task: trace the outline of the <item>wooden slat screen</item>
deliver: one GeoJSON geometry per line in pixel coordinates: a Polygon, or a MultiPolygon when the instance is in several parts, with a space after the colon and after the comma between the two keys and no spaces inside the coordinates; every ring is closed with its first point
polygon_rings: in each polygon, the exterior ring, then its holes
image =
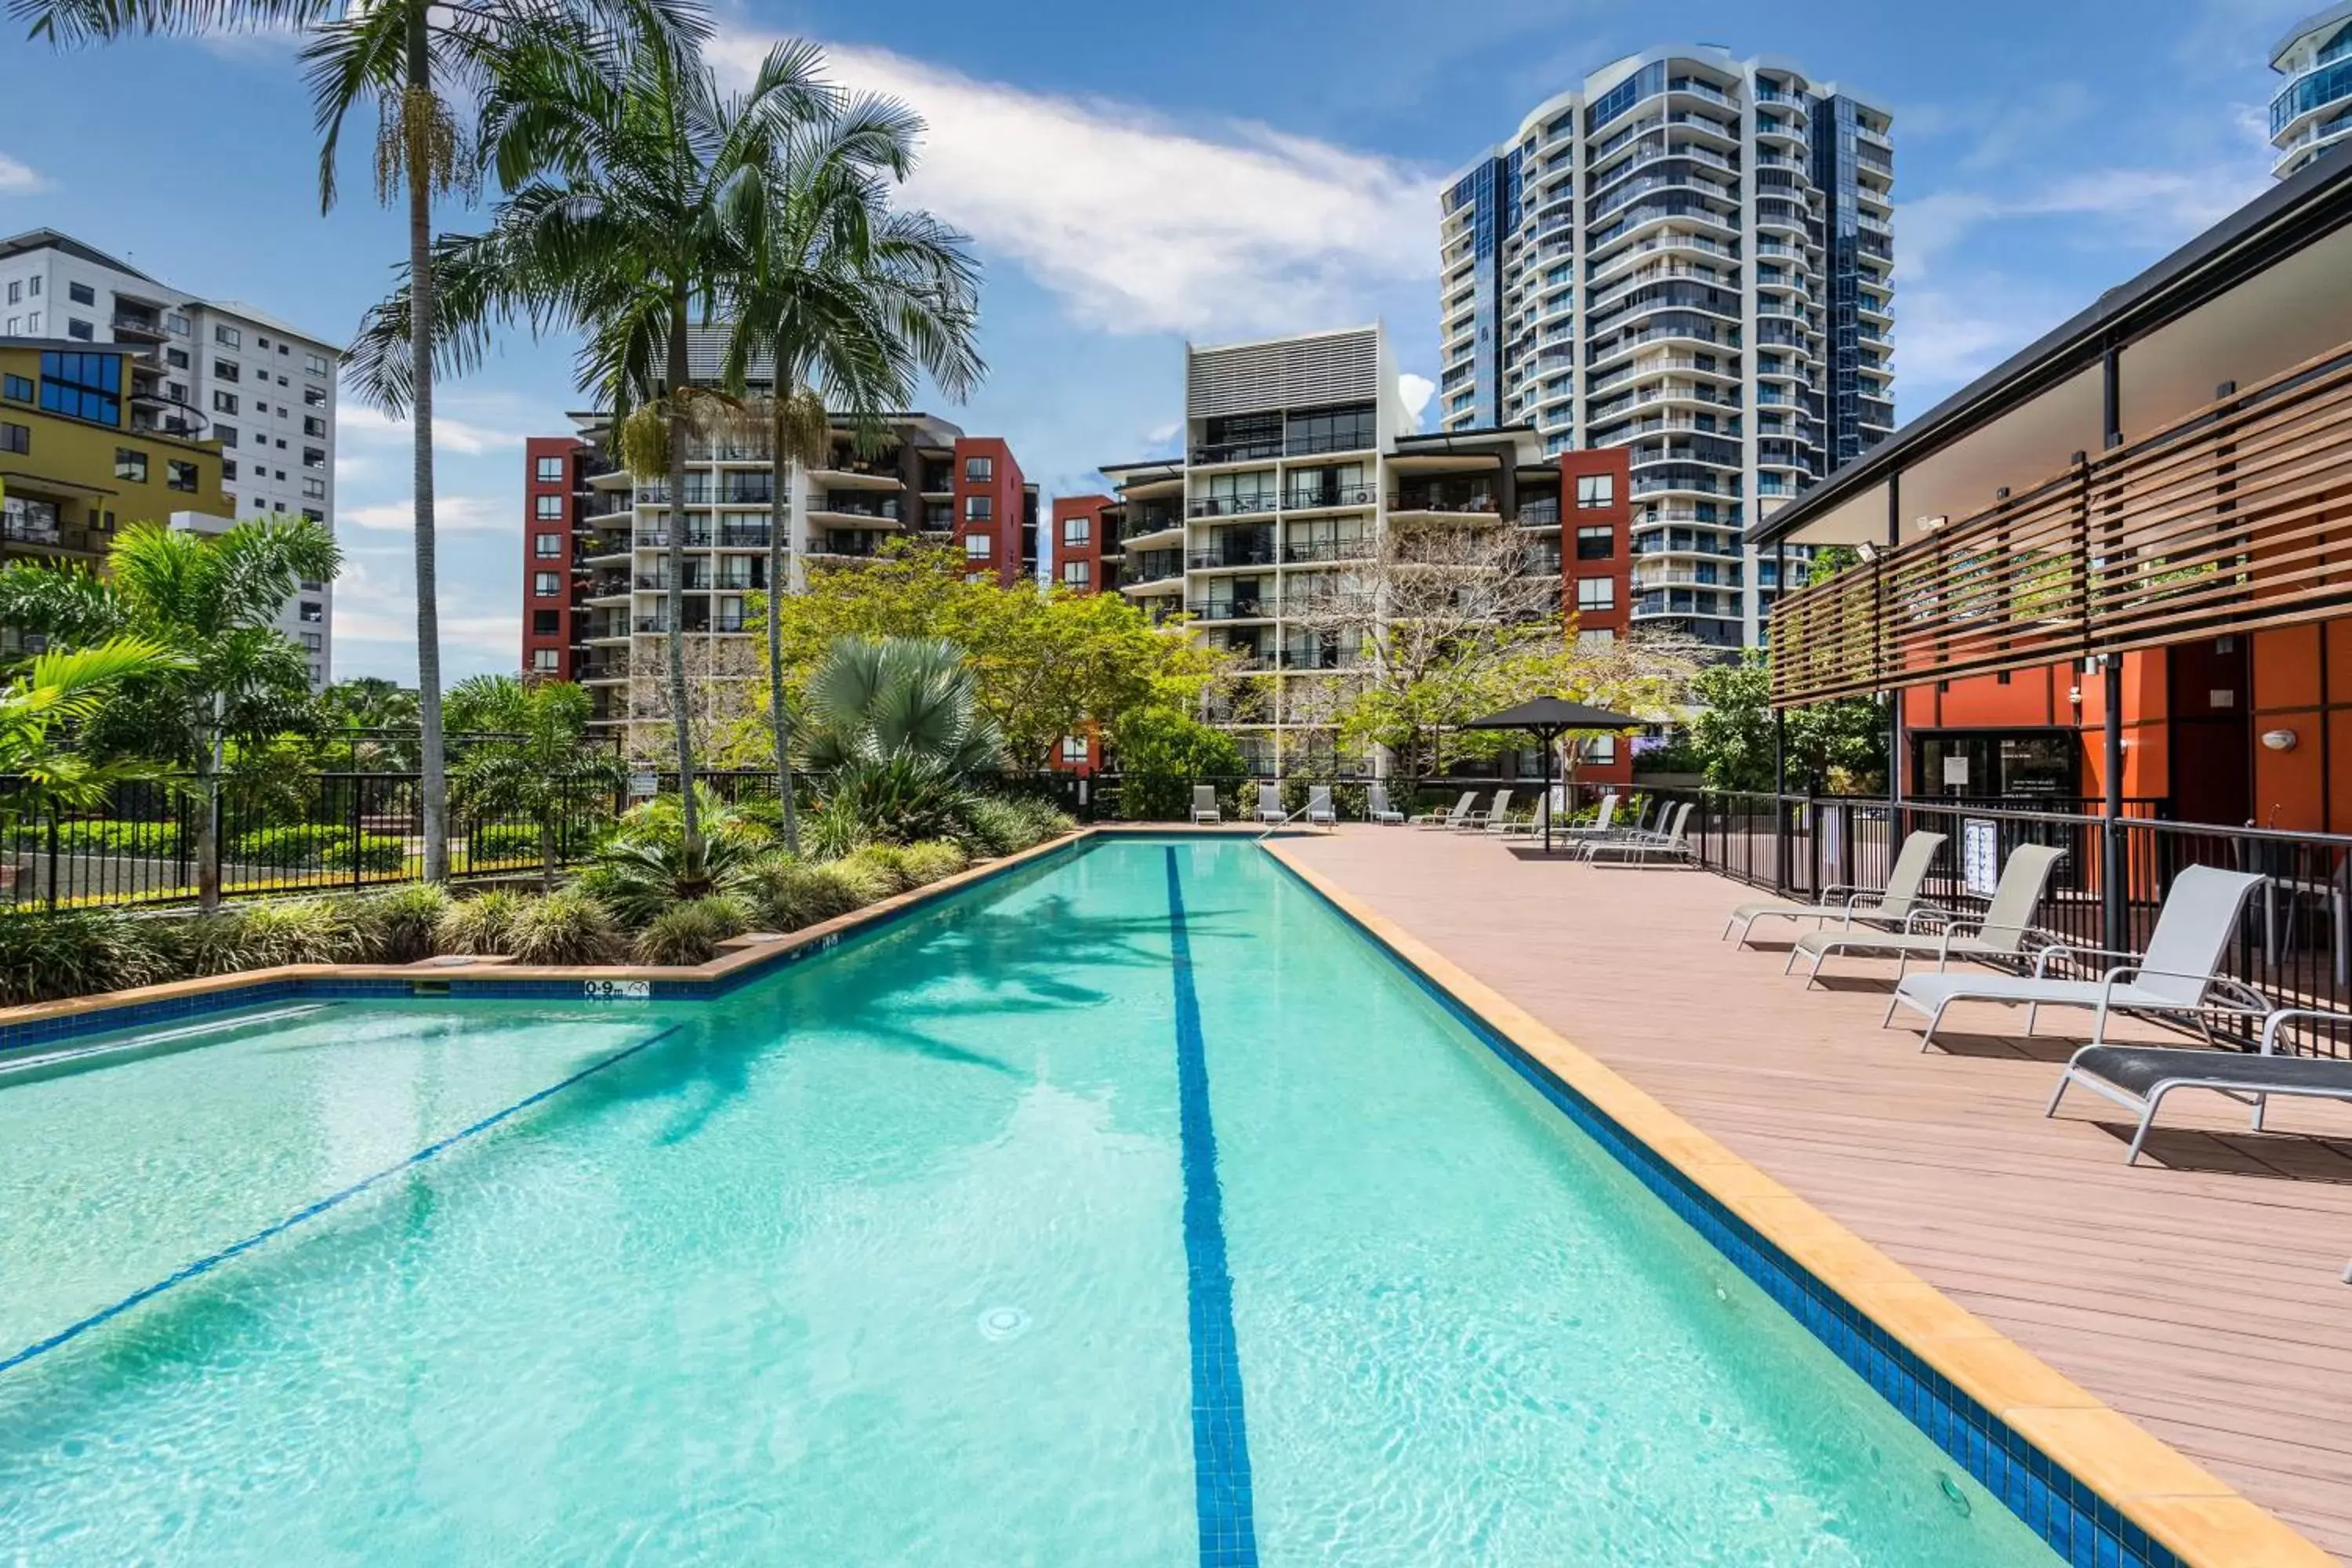
{"type": "Polygon", "coordinates": [[[1772,611],[1773,700],[1779,707],[2323,618],[2352,609],[2352,344],[2216,402],[2162,431],[2082,461],[2036,488],[1782,598],[1772,611]]]}

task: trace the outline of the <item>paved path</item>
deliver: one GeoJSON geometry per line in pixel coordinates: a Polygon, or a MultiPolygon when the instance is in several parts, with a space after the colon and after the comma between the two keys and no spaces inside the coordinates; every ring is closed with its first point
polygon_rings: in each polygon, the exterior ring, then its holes
{"type": "Polygon", "coordinates": [[[2273,1136],[2248,1135],[2242,1111],[2213,1097],[2178,1097],[2138,1167],[2126,1166],[2113,1107],[2078,1092],[2053,1121],[2041,1114],[2073,1030],[2087,1031],[2087,1014],[2045,1014],[2049,1039],[2018,1037],[2021,1014],[1955,1009],[1949,1052],[1919,1053],[1914,1032],[1880,1030],[1892,963],[1848,962],[1830,991],[1781,976],[1788,925],[1760,933],[1765,951],[1740,951],[1717,939],[1729,908],[1755,894],[1711,874],[1527,859],[1493,839],[1353,826],[1330,836],[1279,840],[1278,852],[1328,878],[1484,981],[2342,1559],[2352,1562],[2352,1289],[2338,1279],[2352,1251],[2352,1110],[2294,1105],[2273,1111],[2273,1136]]]}

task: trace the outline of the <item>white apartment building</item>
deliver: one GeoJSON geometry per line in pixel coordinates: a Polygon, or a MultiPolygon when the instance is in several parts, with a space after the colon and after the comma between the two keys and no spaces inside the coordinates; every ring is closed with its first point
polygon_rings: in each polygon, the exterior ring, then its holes
{"type": "Polygon", "coordinates": [[[2347,0],[2300,20],[2271,50],[2271,68],[2287,79],[2271,100],[2269,125],[2271,142],[2276,152],[2273,173],[2281,179],[2290,177],[2318,158],[2352,142],[2352,0],[2347,0]]]}
{"type": "Polygon", "coordinates": [[[1742,59],[1704,44],[1655,48],[1618,59],[1528,112],[1514,135],[1460,173],[1440,195],[1442,371],[1433,417],[1444,431],[1530,424],[1549,450],[1630,447],[1633,518],[1633,625],[1670,623],[1720,647],[1759,646],[1779,584],[1745,536],[1769,510],[1892,431],[1892,149],[1887,109],[1773,56],[1742,59]]]}
{"type": "MultiPolygon", "coordinates": [[[[339,349],[243,303],[199,299],[56,230],[38,229],[0,241],[0,333],[104,343],[132,353],[132,426],[221,442],[226,486],[238,518],[304,516],[332,529],[339,349]]],[[[331,679],[332,584],[304,583],[282,610],[278,626],[305,650],[314,689],[331,679]]],[[[227,521],[184,513],[147,521],[216,532],[227,521]]]]}

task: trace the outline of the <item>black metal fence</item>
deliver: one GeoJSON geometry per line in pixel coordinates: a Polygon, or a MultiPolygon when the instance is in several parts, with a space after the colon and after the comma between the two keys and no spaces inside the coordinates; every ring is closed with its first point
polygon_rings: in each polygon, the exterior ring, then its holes
{"type": "MultiPolygon", "coordinates": [[[[1976,908],[1987,900],[2009,851],[2024,843],[2045,844],[2065,851],[2037,917],[2040,928],[2060,941],[2098,948],[2142,951],[2175,877],[2191,864],[2259,873],[2264,878],[2224,958],[2224,972],[2286,1005],[2352,1009],[2352,837],[2162,820],[2158,801],[2126,801],[2125,816],[2114,822],[2086,810],[2029,809],[2019,804],[1943,799],[1912,801],[1668,789],[1654,793],[1693,805],[1688,829],[1698,864],[1739,880],[1794,896],[1811,896],[1832,885],[1882,887],[1903,836],[1922,829],[1945,835],[1926,892],[1947,908],[1976,908]]],[[[2300,1048],[2342,1055],[2348,1046],[2328,1030],[2306,1033],[2300,1048]]]]}

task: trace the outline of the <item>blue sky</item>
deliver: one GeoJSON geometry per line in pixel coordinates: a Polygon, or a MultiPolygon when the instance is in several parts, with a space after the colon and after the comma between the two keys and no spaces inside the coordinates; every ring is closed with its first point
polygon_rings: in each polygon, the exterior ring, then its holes
{"type": "MultiPolygon", "coordinates": [[[[715,63],[740,72],[779,35],[824,41],[841,80],[902,95],[932,122],[931,148],[908,195],[972,234],[984,266],[985,386],[954,417],[971,432],[1003,434],[1049,495],[1097,488],[1094,466],[1163,451],[1180,410],[1181,343],[1384,320],[1404,372],[1433,374],[1435,188],[1442,177],[1514,129],[1528,107],[1621,53],[1659,43],[1705,40],[1786,58],[1891,106],[1897,153],[1897,404],[1906,418],[2235,206],[2266,184],[2267,45],[2318,0],[2158,0],[1957,5],[1552,4],[1194,4],[1122,7],[1051,0],[1022,4],[722,5],[715,63]]],[[[342,206],[320,216],[310,112],[284,40],[148,41],[60,55],[11,37],[0,49],[0,232],[56,226],[192,291],[250,300],[314,333],[340,340],[386,286],[403,231],[367,195],[368,136],[349,140],[342,206]]],[[[515,667],[520,636],[521,437],[562,431],[574,405],[569,343],[514,341],[478,374],[444,390],[438,443],[445,662],[452,676],[515,667]]],[[[404,428],[347,402],[340,447],[338,521],[350,560],[337,599],[336,673],[415,679],[404,428]]]]}

